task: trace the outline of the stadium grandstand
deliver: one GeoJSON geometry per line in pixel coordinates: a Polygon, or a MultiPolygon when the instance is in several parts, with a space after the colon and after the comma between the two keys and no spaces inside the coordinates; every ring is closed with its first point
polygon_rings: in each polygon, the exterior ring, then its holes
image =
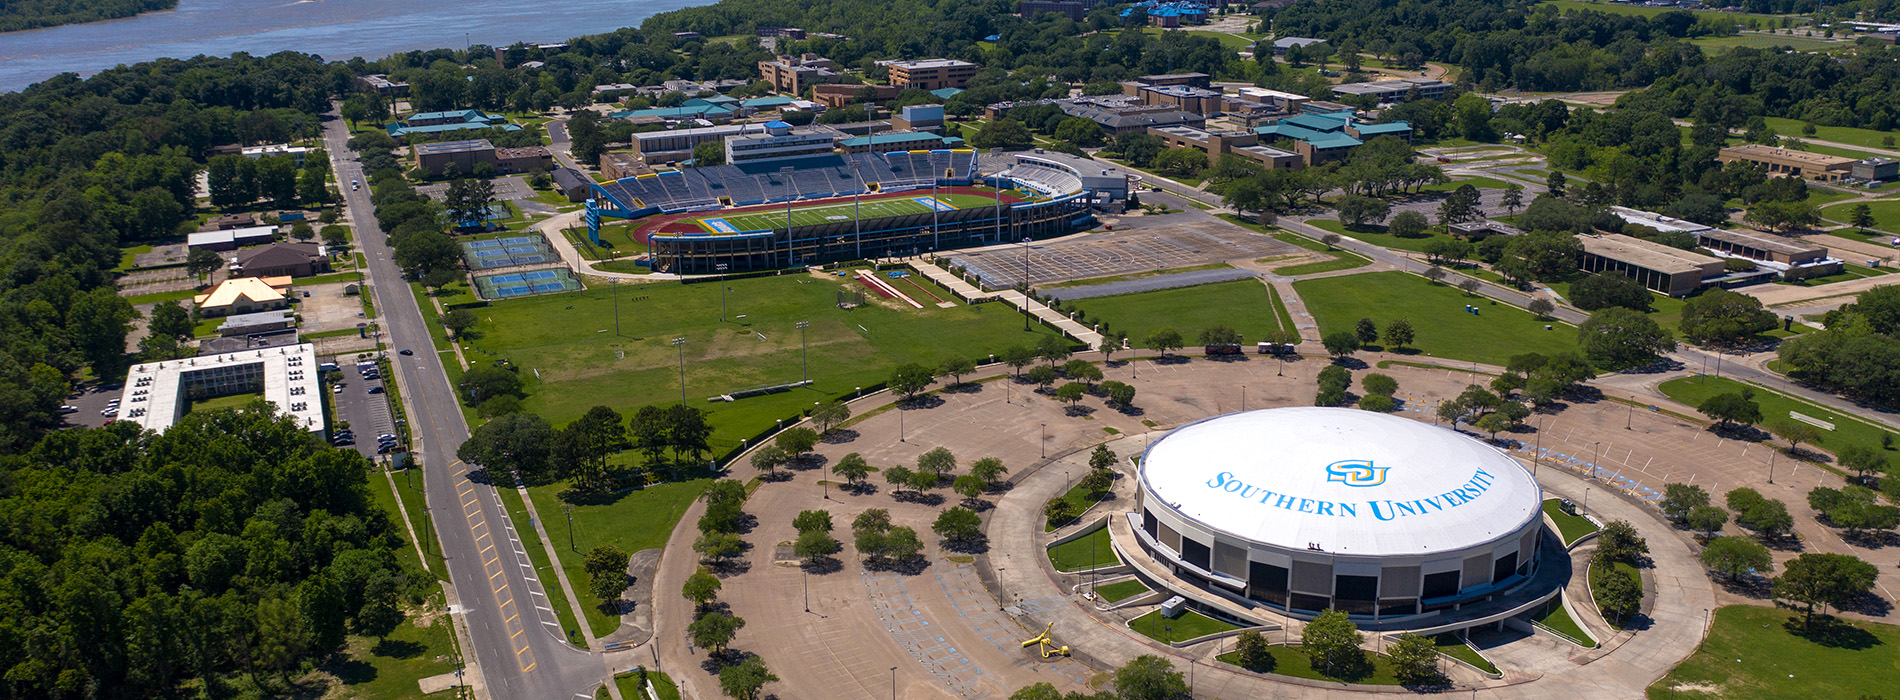
{"type": "Polygon", "coordinates": [[[685,274],[729,273],[987,245],[1065,234],[1094,225],[1093,206],[1126,198],[1127,180],[1088,158],[1039,151],[1010,154],[984,154],[965,149],[878,153],[836,154],[696,168],[641,176],[595,185],[585,213],[590,235],[597,243],[601,218],[648,219],[633,235],[649,245],[656,270],[685,274]]]}

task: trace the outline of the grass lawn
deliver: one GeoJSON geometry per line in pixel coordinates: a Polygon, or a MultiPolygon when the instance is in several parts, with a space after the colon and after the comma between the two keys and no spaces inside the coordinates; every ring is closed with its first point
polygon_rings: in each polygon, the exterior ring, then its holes
{"type": "MultiPolygon", "coordinates": [[[[643,549],[662,548],[679,518],[710,482],[707,478],[655,485],[605,497],[571,503],[573,523],[571,536],[561,506],[571,504],[561,497],[566,484],[554,484],[531,487],[529,493],[558,555],[595,635],[604,636],[618,629],[619,615],[607,615],[600,610],[600,602],[587,588],[588,576],[582,566],[584,554],[601,545],[614,545],[630,555],[643,549]]],[[[556,587],[557,583],[550,575],[542,579],[548,588],[556,587]]]]}
{"type": "Polygon", "coordinates": [[[125,297],[127,302],[133,305],[160,303],[168,301],[188,301],[200,293],[195,288],[170,292],[162,292],[125,297]]]}
{"type": "Polygon", "coordinates": [[[1842,272],[1827,276],[1810,278],[1795,282],[1775,282],[1783,285],[1811,287],[1867,277],[1875,277],[1892,274],[1893,270],[1886,268],[1870,268],[1859,263],[1850,261],[1844,263],[1842,272]]]}
{"type": "Polygon", "coordinates": [[[1564,606],[1559,601],[1554,601],[1542,615],[1532,618],[1537,622],[1562,634],[1570,636],[1576,641],[1592,648],[1596,646],[1594,639],[1587,634],[1570,616],[1564,606]]]}
{"type": "Polygon", "coordinates": [[[1499,673],[1497,667],[1455,634],[1445,633],[1433,636],[1433,640],[1439,652],[1470,664],[1490,673],[1499,673]]]}
{"type": "Polygon", "coordinates": [[[1129,626],[1132,630],[1164,643],[1183,641],[1239,628],[1234,625],[1216,620],[1191,610],[1184,611],[1180,617],[1171,620],[1163,619],[1159,609],[1129,621],[1129,626]]]}
{"type": "Polygon", "coordinates": [[[1088,535],[1047,550],[1051,561],[1058,571],[1068,572],[1116,565],[1120,563],[1112,548],[1107,527],[1102,527],[1088,535]]]}
{"type": "Polygon", "coordinates": [[[152,246],[148,244],[122,248],[121,253],[121,260],[117,268],[112,271],[116,272],[126,272],[136,267],[136,256],[142,254],[151,252],[152,246]]]}
{"type": "Polygon", "coordinates": [[[1354,253],[1342,250],[1335,250],[1330,253],[1334,259],[1329,261],[1323,261],[1272,268],[1273,273],[1289,276],[1298,276],[1356,268],[1370,264],[1370,260],[1354,253]]]}
{"type": "Polygon", "coordinates": [[[1412,274],[1392,271],[1295,282],[1295,287],[1324,332],[1350,331],[1360,318],[1370,318],[1381,327],[1398,318],[1409,319],[1416,331],[1414,346],[1422,355],[1503,365],[1513,355],[1531,352],[1548,354],[1576,350],[1575,330],[1557,323],[1552,330],[1545,332],[1543,323],[1524,310],[1502,304],[1492,305],[1488,299],[1469,296],[1455,288],[1434,284],[1412,274]],[[1479,307],[1481,314],[1473,315],[1463,310],[1467,303],[1479,307]]]}
{"type": "Polygon", "coordinates": [[[1137,579],[1130,579],[1125,581],[1099,586],[1094,589],[1097,595],[1107,602],[1115,603],[1152,590],[1137,579]]]}
{"type": "Polygon", "coordinates": [[[1428,185],[1419,188],[1423,192],[1450,192],[1468,184],[1480,189],[1507,189],[1510,184],[1503,181],[1486,177],[1459,177],[1446,182],[1428,185]]]}
{"type": "Polygon", "coordinates": [[[1747,385],[1724,377],[1703,376],[1678,378],[1664,382],[1658,388],[1668,397],[1690,407],[1697,407],[1710,396],[1753,388],[1754,400],[1759,404],[1765,423],[1788,418],[1791,411],[1835,424],[1833,430],[1822,429],[1822,438],[1813,445],[1837,452],[1844,447],[1856,444],[1882,451],[1881,437],[1893,433],[1834,410],[1817,406],[1759,386],[1747,385]]]}
{"type": "MultiPolygon", "coordinates": [[[[1795,35],[1778,35],[1742,34],[1718,37],[1700,37],[1691,39],[1687,42],[1702,47],[1705,51],[1720,52],[1739,47],[1770,49],[1788,47],[1798,51],[1810,51],[1851,46],[1852,44],[1829,40],[1818,34],[1813,37],[1805,36],[1800,29],[1795,35]]],[[[1798,121],[1792,131],[1782,131],[1780,126],[1775,127],[1777,132],[1785,136],[1800,136],[1798,121]]],[[[1795,121],[1778,119],[1774,121],[1795,121]]]]}
{"type": "MultiPolygon", "coordinates": [[[[650,669],[646,673],[646,677],[652,684],[660,700],[680,700],[681,696],[677,686],[668,675],[662,672],[650,669]]],[[[644,685],[639,683],[635,674],[623,674],[615,676],[615,682],[624,700],[640,700],[648,697],[644,685]]]]}
{"type": "MultiPolygon", "coordinates": [[[[1900,137],[1900,132],[1882,131],[1858,128],[1816,125],[1816,134],[1812,137],[1802,136],[1803,121],[1793,119],[1772,117],[1767,117],[1763,120],[1780,135],[1804,139],[1812,138],[1854,146],[1860,146],[1878,148],[1890,148],[1884,145],[1885,139],[1900,137]]],[[[1788,39],[1793,40],[1805,39],[1805,37],[1787,37],[1783,36],[1788,39]]]]}
{"type": "Polygon", "coordinates": [[[294,279],[291,286],[306,286],[332,283],[361,281],[364,275],[360,272],[341,272],[294,279]]]}
{"type": "MultiPolygon", "coordinates": [[[[1015,309],[996,304],[915,309],[874,302],[848,311],[836,307],[837,291],[864,291],[846,278],[797,273],[712,284],[658,283],[622,286],[619,294],[620,334],[614,334],[615,294],[603,288],[501,301],[476,310],[480,337],[464,344],[471,362],[506,358],[519,366],[529,394],[524,406],[560,426],[595,405],[609,404],[626,413],[644,404],[677,401],[681,360],[670,340],[682,337],[688,403],[708,410],[717,454],[806,407],[884,382],[899,363],[914,362],[934,365],[949,357],[982,358],[1016,344],[1029,345],[1054,332],[1038,325],[1026,333],[1015,309]],[[728,402],[707,403],[704,398],[753,387],[801,380],[801,335],[793,324],[807,320],[811,387],[728,402]],[[722,287],[730,287],[725,303],[727,321],[721,322],[722,287]]],[[[920,275],[910,278],[946,300],[955,298],[920,275]]]]}
{"type": "MultiPolygon", "coordinates": [[[[1628,4],[1605,2],[1585,2],[1577,0],[1550,0],[1542,4],[1555,6],[1563,11],[1571,11],[1584,10],[1615,14],[1642,16],[1646,17],[1677,10],[1677,8],[1648,7],[1628,4]]],[[[1717,12],[1696,12],[1697,17],[1706,16],[1725,15],[1736,19],[1751,18],[1766,20],[1779,20],[1780,16],[1760,14],[1717,12]]],[[[1790,15],[1798,18],[1800,15],[1790,15]]]]}
{"type": "MultiPolygon", "coordinates": [[[[793,207],[788,214],[794,226],[807,226],[860,217],[864,220],[932,213],[931,194],[914,192],[902,197],[878,199],[856,203],[845,203],[803,208],[793,207]]],[[[780,210],[709,216],[696,220],[701,227],[711,233],[730,233],[783,227],[788,213],[780,210]]],[[[982,195],[941,193],[935,196],[938,211],[995,206],[996,198],[982,195]]]]}
{"type": "MultiPolygon", "coordinates": [[[[1399,685],[1390,656],[1368,653],[1373,665],[1372,674],[1363,677],[1347,679],[1326,675],[1323,670],[1314,668],[1308,654],[1299,646],[1272,645],[1267,648],[1274,660],[1274,665],[1268,673],[1300,678],[1372,685],[1399,685]]],[[[1240,666],[1239,652],[1229,652],[1216,657],[1221,661],[1240,666]]]]}
{"type": "Polygon", "coordinates": [[[1232,269],[1227,263],[1210,263],[1201,265],[1138,272],[1126,274],[1066,281],[1044,285],[1039,285],[1038,289],[1045,289],[1079,287],[1142,279],[1164,275],[1216,269],[1232,269]]]}
{"type": "MultiPolygon", "coordinates": [[[[1061,498],[1069,503],[1079,519],[1089,508],[1097,503],[1090,499],[1087,490],[1078,483],[1066,490],[1061,498]]],[[[1052,531],[1057,528],[1047,524],[1045,518],[1045,532],[1052,531]]],[[[1068,525],[1075,520],[1068,521],[1060,525],[1068,525]]],[[[1081,475],[1077,475],[1078,482],[1081,475]]]]}
{"type": "Polygon", "coordinates": [[[185,414],[222,410],[233,410],[246,407],[254,401],[262,399],[262,392],[231,395],[213,398],[188,401],[185,410],[185,414]]]}
{"type": "MultiPolygon", "coordinates": [[[[1638,590],[1641,590],[1641,579],[1639,571],[1633,566],[1625,562],[1618,561],[1612,563],[1615,575],[1628,576],[1636,585],[1638,590]]],[[[1621,620],[1612,615],[1604,615],[1604,620],[1617,629],[1624,629],[1624,623],[1630,622],[1628,618],[1621,620]]],[[[1599,600],[1598,605],[1601,613],[1601,604],[1599,600]]]]}
{"type": "MultiPolygon", "coordinates": [[[[441,568],[438,539],[434,533],[432,522],[426,516],[423,506],[423,478],[418,469],[415,473],[396,472],[394,492],[381,472],[370,475],[370,488],[375,500],[385,508],[400,525],[403,518],[407,518],[409,525],[415,528],[421,545],[429,554],[426,569],[435,575],[445,574],[445,570],[441,568]],[[396,492],[402,497],[401,509],[397,509],[396,492]]],[[[417,563],[415,546],[404,546],[398,557],[408,563],[417,563]]],[[[403,529],[403,536],[407,538],[407,531],[403,529]]]]}
{"type": "Polygon", "coordinates": [[[344,657],[324,667],[339,679],[340,685],[323,697],[339,699],[388,700],[423,697],[417,684],[420,679],[454,671],[458,667],[449,617],[441,611],[440,595],[431,595],[433,611],[422,618],[423,626],[418,626],[415,611],[389,635],[381,640],[353,635],[346,637],[344,657]]]}
{"type": "Polygon", "coordinates": [[[1313,226],[1345,237],[1352,238],[1390,249],[1417,252],[1423,252],[1426,243],[1435,239],[1449,238],[1445,234],[1433,231],[1429,236],[1417,238],[1402,238],[1388,233],[1383,225],[1366,226],[1356,230],[1348,229],[1340,221],[1332,219],[1313,219],[1305,222],[1313,226]]]}
{"type": "Polygon", "coordinates": [[[1566,547],[1572,544],[1581,538],[1600,529],[1595,523],[1579,515],[1571,515],[1562,511],[1559,499],[1550,499],[1543,502],[1543,510],[1557,525],[1560,534],[1566,547]]]}
{"type": "Polygon", "coordinates": [[[1784,624],[1792,620],[1798,629],[1801,617],[1798,613],[1753,605],[1731,605],[1715,610],[1710,631],[1695,653],[1648,689],[1648,698],[1724,698],[1734,700],[1762,700],[1867,697],[1893,693],[1900,662],[1900,626],[1854,621],[1838,621],[1816,629],[1828,632],[1805,637],[1791,632],[1784,624]]]}
{"type": "Polygon", "coordinates": [[[1180,331],[1188,346],[1195,346],[1200,330],[1217,325],[1225,325],[1241,333],[1244,339],[1251,342],[1265,338],[1265,332],[1280,329],[1281,305],[1268,286],[1257,280],[1247,279],[1196,286],[1076,300],[1075,305],[1086,312],[1089,319],[1107,323],[1115,332],[1126,333],[1133,343],[1141,345],[1152,332],[1164,328],[1173,328],[1180,331]]]}
{"type": "MultiPolygon", "coordinates": [[[[1874,229],[1885,231],[1889,233],[1900,232],[1900,198],[1891,198],[1870,201],[1866,202],[1875,221],[1874,229]]],[[[1823,209],[1821,214],[1828,219],[1845,223],[1850,222],[1850,213],[1855,204],[1837,204],[1823,209]]]]}

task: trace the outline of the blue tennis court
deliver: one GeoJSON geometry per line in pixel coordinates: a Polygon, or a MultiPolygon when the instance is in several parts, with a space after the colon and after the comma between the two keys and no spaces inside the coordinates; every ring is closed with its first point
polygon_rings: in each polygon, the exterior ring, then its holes
{"type": "Polygon", "coordinates": [[[488,299],[503,299],[549,293],[577,290],[581,288],[579,281],[567,269],[550,269],[475,277],[476,288],[488,299]]]}
{"type": "Polygon", "coordinates": [[[464,260],[471,269],[482,270],[552,262],[558,260],[553,250],[544,237],[538,234],[528,234],[461,242],[464,260]]]}

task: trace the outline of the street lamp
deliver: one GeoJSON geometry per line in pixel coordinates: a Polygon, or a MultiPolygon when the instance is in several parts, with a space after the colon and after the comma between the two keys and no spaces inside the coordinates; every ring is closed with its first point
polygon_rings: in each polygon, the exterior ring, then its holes
{"type": "Polygon", "coordinates": [[[806,335],[809,325],[809,321],[797,321],[795,327],[801,331],[801,361],[803,365],[803,380],[809,384],[809,369],[806,339],[806,335]]]}
{"type": "Polygon", "coordinates": [[[1601,441],[1594,441],[1593,445],[1595,452],[1592,464],[1592,479],[1600,478],[1601,445],[1601,441]]]}
{"type": "Polygon", "coordinates": [[[570,551],[577,551],[574,539],[574,534],[572,518],[571,514],[573,509],[573,505],[563,505],[562,508],[566,516],[570,537],[570,551]]]}
{"type": "Polygon", "coordinates": [[[896,681],[895,672],[898,667],[889,667],[892,674],[892,699],[896,700],[896,681]]]}
{"type": "Polygon", "coordinates": [[[1031,330],[1031,318],[1029,293],[1030,285],[1029,252],[1030,237],[1024,237],[1021,241],[1023,245],[1023,267],[1024,271],[1020,289],[1023,295],[1023,309],[1025,324],[1025,331],[1031,330]]]}
{"type": "Polygon", "coordinates": [[[679,370],[681,393],[681,405],[684,406],[686,402],[686,388],[684,380],[683,348],[686,338],[682,337],[676,337],[670,342],[678,349],[679,355],[679,370]]]}
{"type": "Polygon", "coordinates": [[[1040,436],[1039,445],[1041,448],[1041,457],[1046,459],[1046,423],[1041,423],[1039,426],[1040,436]]]}

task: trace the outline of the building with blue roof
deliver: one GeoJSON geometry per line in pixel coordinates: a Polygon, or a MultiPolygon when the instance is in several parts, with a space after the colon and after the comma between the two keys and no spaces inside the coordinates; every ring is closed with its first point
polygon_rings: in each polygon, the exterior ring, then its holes
{"type": "Polygon", "coordinates": [[[839,140],[837,145],[847,153],[907,151],[963,148],[964,140],[958,137],[947,137],[925,132],[893,132],[839,140]]]}
{"type": "Polygon", "coordinates": [[[683,121],[699,119],[715,122],[727,121],[739,115],[741,110],[735,105],[716,104],[701,100],[701,104],[684,105],[677,107],[622,111],[611,113],[608,117],[616,119],[627,119],[647,117],[659,118],[668,121],[683,121]]]}
{"type": "Polygon", "coordinates": [[[1131,18],[1138,9],[1145,12],[1150,24],[1162,27],[1177,27],[1184,24],[1193,25],[1206,24],[1209,13],[1207,5],[1189,0],[1142,0],[1121,11],[1121,18],[1131,18]]]}
{"type": "Polygon", "coordinates": [[[738,102],[742,108],[757,110],[778,110],[791,105],[799,100],[793,97],[780,95],[750,99],[738,102]]]}
{"type": "Polygon", "coordinates": [[[930,91],[930,94],[942,100],[947,100],[965,91],[960,88],[941,88],[941,89],[930,91]]]}
{"type": "Polygon", "coordinates": [[[497,129],[505,131],[517,131],[521,128],[508,123],[505,117],[472,110],[461,110],[417,113],[403,121],[386,124],[386,132],[393,137],[400,138],[408,134],[450,132],[448,131],[497,129]]]}
{"type": "Polygon", "coordinates": [[[1329,113],[1307,113],[1285,118],[1274,124],[1258,127],[1253,130],[1267,141],[1286,139],[1293,141],[1295,152],[1299,153],[1308,166],[1345,158],[1351,149],[1379,136],[1394,136],[1410,143],[1412,130],[1408,122],[1400,121],[1373,124],[1360,121],[1351,110],[1329,113]]]}

